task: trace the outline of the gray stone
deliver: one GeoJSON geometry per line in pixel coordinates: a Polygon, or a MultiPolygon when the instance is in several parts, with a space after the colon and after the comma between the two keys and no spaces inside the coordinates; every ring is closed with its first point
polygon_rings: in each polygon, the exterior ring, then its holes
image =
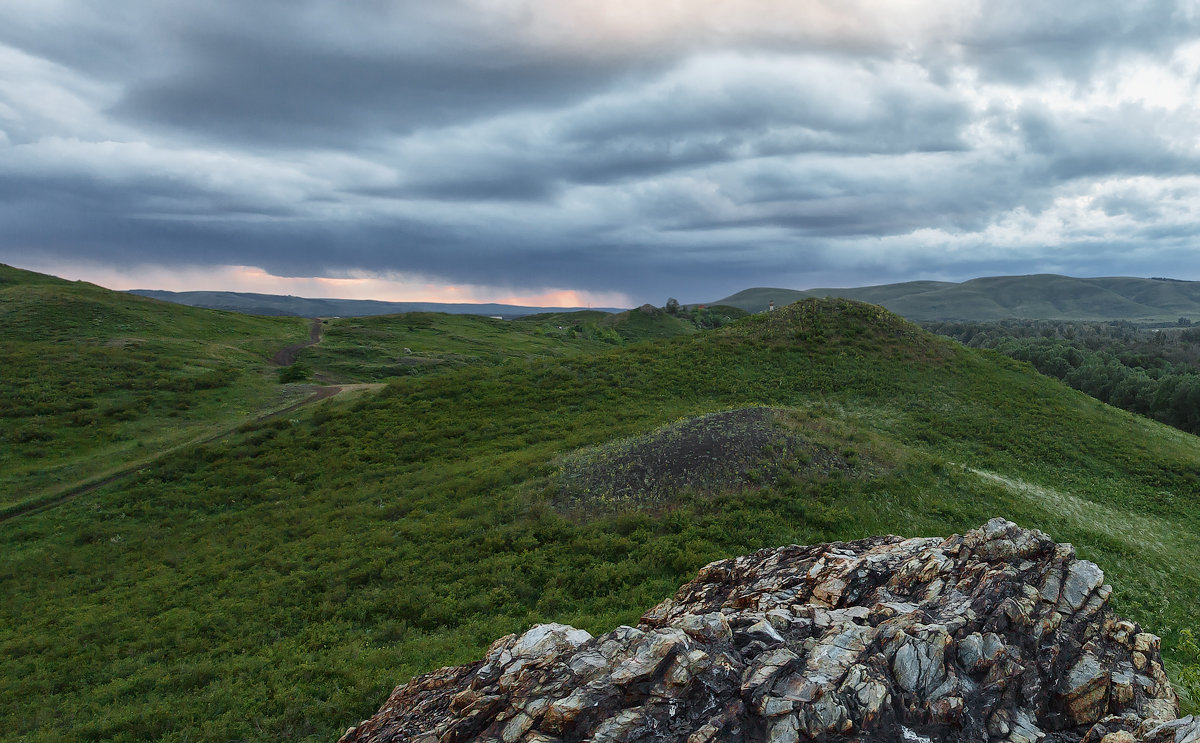
{"type": "Polygon", "coordinates": [[[945,664],[945,652],[950,642],[950,638],[943,627],[930,627],[923,630],[917,635],[902,640],[903,644],[897,651],[892,665],[898,685],[903,689],[918,695],[931,698],[931,692],[940,687],[946,679],[945,664]]]}
{"type": "Polygon", "coordinates": [[[1190,715],[1185,717],[1169,721],[1155,726],[1143,736],[1143,740],[1147,743],[1200,743],[1200,718],[1190,715]]]}
{"type": "Polygon", "coordinates": [[[1046,737],[1046,733],[1039,728],[1026,710],[1016,710],[1010,723],[1010,729],[1007,740],[1011,743],[1038,743],[1046,737]]]}
{"type": "Polygon", "coordinates": [[[1063,582],[1060,608],[1068,608],[1072,611],[1077,611],[1082,608],[1089,595],[1103,584],[1104,574],[1096,564],[1086,561],[1078,561],[1071,565],[1063,582]]]}
{"type": "Polygon", "coordinates": [[[747,636],[753,640],[760,641],[767,645],[776,645],[782,643],[784,639],[770,622],[765,619],[762,619],[738,633],[747,636]]]}
{"type": "Polygon", "coordinates": [[[705,642],[718,642],[729,639],[732,633],[727,619],[719,612],[712,612],[702,615],[690,614],[683,617],[678,621],[678,626],[695,639],[705,642]]]}
{"type": "Polygon", "coordinates": [[[689,649],[687,636],[683,631],[673,628],[665,628],[654,631],[639,639],[634,653],[613,669],[609,678],[612,683],[618,685],[625,685],[655,674],[664,664],[672,653],[681,650],[685,652],[689,649]]]}

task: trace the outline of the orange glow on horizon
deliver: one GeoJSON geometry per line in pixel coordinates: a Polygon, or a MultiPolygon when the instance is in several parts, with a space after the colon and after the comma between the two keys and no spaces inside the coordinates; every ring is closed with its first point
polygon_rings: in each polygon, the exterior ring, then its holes
{"type": "MultiPolygon", "coordinates": [[[[574,290],[555,290],[533,295],[516,295],[498,298],[492,301],[503,304],[552,307],[584,307],[593,306],[597,304],[593,296],[587,293],[574,290]]],[[[603,306],[627,306],[627,302],[611,304],[603,304],[603,306]]]]}
{"type": "Polygon", "coordinates": [[[522,291],[507,287],[480,285],[441,284],[414,276],[361,274],[344,277],[287,277],[275,275],[256,266],[228,266],[169,268],[161,266],[135,266],[124,268],[94,265],[39,265],[26,268],[73,280],[83,280],[116,290],[149,289],[172,291],[223,291],[289,295],[310,298],[328,298],[410,302],[458,303],[466,304],[491,303],[546,307],[628,307],[633,305],[629,296],[619,292],[590,292],[582,290],[552,288],[522,291]]]}

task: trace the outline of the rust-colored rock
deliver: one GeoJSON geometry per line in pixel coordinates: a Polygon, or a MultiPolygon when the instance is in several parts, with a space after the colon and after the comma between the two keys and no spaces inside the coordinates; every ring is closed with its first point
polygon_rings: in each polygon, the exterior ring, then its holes
{"type": "Polygon", "coordinates": [[[1163,671],[1158,638],[1111,614],[1101,570],[1043,534],[996,518],[979,529],[946,539],[881,537],[845,543],[782,547],[708,565],[673,597],[647,612],[637,628],[621,627],[599,638],[563,625],[548,624],[496,641],[480,663],[435,671],[396,689],[377,715],[346,732],[341,743],[427,743],[477,740],[516,743],[675,741],[682,743],[840,741],[1006,741],[1010,743],[1159,743],[1200,742],[1200,722],[1178,717],[1178,704],[1163,671]]]}

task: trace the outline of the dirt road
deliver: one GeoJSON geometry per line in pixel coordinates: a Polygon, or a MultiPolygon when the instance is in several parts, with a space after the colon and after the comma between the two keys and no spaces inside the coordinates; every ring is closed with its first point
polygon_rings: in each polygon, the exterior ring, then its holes
{"type": "Polygon", "coordinates": [[[296,356],[300,350],[317,344],[321,341],[323,328],[322,319],[313,317],[310,332],[310,339],[306,342],[290,345],[281,349],[273,355],[271,361],[278,366],[288,366],[294,363],[296,356]]]}

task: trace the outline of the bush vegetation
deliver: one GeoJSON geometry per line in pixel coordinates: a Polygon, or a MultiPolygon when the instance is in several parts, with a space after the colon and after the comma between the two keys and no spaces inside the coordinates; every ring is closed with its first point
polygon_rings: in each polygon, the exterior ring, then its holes
{"type": "MultiPolygon", "coordinates": [[[[846,474],[854,469],[846,456],[820,440],[830,437],[807,425],[790,410],[765,407],[751,407],[720,411],[679,421],[640,435],[580,449],[563,457],[554,476],[555,504],[568,511],[594,514],[640,506],[669,506],[684,493],[710,494],[779,482],[783,477],[825,477],[835,470],[846,474]]],[[[853,459],[853,449],[845,450],[853,459]]]]}

